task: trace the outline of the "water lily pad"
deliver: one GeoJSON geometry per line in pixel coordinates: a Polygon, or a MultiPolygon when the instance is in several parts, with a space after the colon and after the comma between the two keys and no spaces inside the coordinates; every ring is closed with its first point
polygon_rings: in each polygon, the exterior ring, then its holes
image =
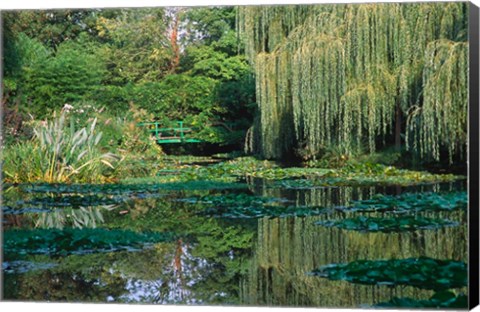
{"type": "Polygon", "coordinates": [[[423,172],[422,174],[413,171],[401,170],[397,170],[396,175],[386,174],[376,174],[366,175],[363,173],[354,172],[350,173],[340,170],[336,171],[333,170],[323,176],[293,179],[286,179],[276,182],[276,185],[284,188],[299,189],[321,187],[344,186],[383,186],[394,185],[405,186],[437,183],[450,182],[466,179],[464,176],[446,175],[432,174],[423,172]]]}
{"type": "Polygon", "coordinates": [[[372,285],[407,285],[425,289],[432,289],[437,291],[463,287],[467,286],[468,279],[467,270],[467,266],[464,262],[449,260],[441,260],[424,257],[416,258],[385,260],[359,260],[351,262],[347,264],[332,264],[321,267],[311,272],[311,275],[327,278],[331,280],[342,280],[354,283],[372,285]]]}
{"type": "Polygon", "coordinates": [[[9,230],[5,231],[3,236],[4,242],[4,251],[6,256],[16,255],[39,254],[57,255],[78,254],[124,250],[141,249],[150,244],[172,240],[174,236],[170,233],[159,233],[155,232],[145,233],[141,233],[124,230],[90,229],[79,229],[67,228],[62,230],[57,229],[9,230]]]}
{"type": "Polygon", "coordinates": [[[441,193],[428,192],[424,193],[407,193],[396,196],[378,194],[369,200],[354,201],[347,207],[337,207],[338,210],[356,212],[391,212],[399,214],[412,212],[429,211],[450,211],[462,209],[466,209],[468,204],[468,196],[466,192],[457,192],[441,193]]]}
{"type": "Polygon", "coordinates": [[[90,206],[111,205],[123,202],[125,198],[117,196],[113,196],[85,195],[74,195],[66,194],[68,195],[54,196],[37,197],[30,200],[18,201],[17,204],[20,205],[25,205],[47,207],[81,207],[90,206]]]}
{"type": "Polygon", "coordinates": [[[326,220],[317,222],[314,224],[330,227],[335,227],[347,230],[351,230],[367,232],[397,232],[421,230],[427,230],[436,229],[449,226],[458,226],[458,223],[449,220],[439,219],[435,219],[417,216],[405,216],[392,218],[372,217],[359,216],[359,217],[336,220],[326,220]]]}
{"type": "Polygon", "coordinates": [[[141,179],[139,183],[123,184],[46,184],[48,183],[26,184],[20,185],[21,190],[27,193],[41,193],[64,194],[96,194],[127,195],[133,195],[138,196],[144,194],[158,193],[162,191],[187,190],[229,189],[239,189],[246,188],[247,184],[237,183],[230,183],[211,181],[195,181],[179,182],[157,183],[153,181],[150,183],[146,183],[140,182],[146,179],[141,179]]]}
{"type": "Polygon", "coordinates": [[[256,206],[234,207],[214,207],[206,209],[199,214],[213,217],[232,218],[241,218],[245,219],[250,218],[256,218],[269,217],[273,218],[278,217],[294,217],[292,216],[300,217],[320,215],[328,212],[331,210],[320,207],[300,206],[278,206],[267,205],[263,206],[256,206]]]}

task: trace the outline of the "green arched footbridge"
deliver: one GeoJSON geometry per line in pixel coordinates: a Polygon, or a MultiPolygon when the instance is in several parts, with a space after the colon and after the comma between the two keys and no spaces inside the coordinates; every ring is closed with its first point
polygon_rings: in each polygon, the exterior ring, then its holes
{"type": "Polygon", "coordinates": [[[194,137],[195,130],[189,127],[185,127],[183,121],[176,121],[171,123],[175,126],[167,127],[163,126],[160,122],[143,122],[138,124],[139,126],[143,126],[147,127],[150,133],[152,133],[159,144],[192,143],[200,143],[204,141],[198,139],[194,137]]]}

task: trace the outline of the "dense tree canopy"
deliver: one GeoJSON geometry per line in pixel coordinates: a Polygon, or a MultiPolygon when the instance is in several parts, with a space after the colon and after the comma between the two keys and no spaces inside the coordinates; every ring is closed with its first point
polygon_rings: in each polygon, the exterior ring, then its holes
{"type": "Polygon", "coordinates": [[[213,142],[231,142],[227,138],[231,133],[237,141],[248,128],[246,144],[247,149],[266,158],[292,158],[315,159],[332,150],[342,155],[374,151],[392,144],[401,145],[425,159],[452,161],[465,153],[468,67],[467,5],[463,3],[443,3],[393,4],[374,4],[219,7],[197,8],[167,7],[163,8],[21,11],[3,13],[4,49],[4,92],[7,107],[16,104],[17,111],[41,119],[68,103],[74,106],[93,105],[120,116],[133,106],[146,110],[159,120],[188,120],[209,130],[205,138],[213,142]],[[209,131],[217,124],[232,125],[220,131],[209,131]]]}
{"type": "Polygon", "coordinates": [[[256,146],[258,152],[268,158],[283,158],[291,156],[295,150],[307,157],[317,157],[330,148],[337,148],[341,153],[350,154],[363,147],[372,153],[378,145],[385,146],[385,141],[392,141],[393,131],[397,137],[409,133],[406,145],[426,158],[440,159],[441,150],[447,151],[450,159],[466,145],[467,85],[467,5],[463,3],[419,3],[415,4],[370,4],[295,6],[253,6],[240,8],[238,16],[240,30],[245,41],[247,54],[255,69],[257,83],[257,95],[260,118],[254,128],[258,142],[251,142],[249,146],[256,146]]]}
{"type": "Polygon", "coordinates": [[[134,105],[153,114],[156,120],[187,120],[206,130],[204,139],[211,142],[228,143],[241,143],[241,135],[250,125],[255,103],[254,82],[249,64],[244,56],[239,53],[239,45],[235,30],[235,9],[231,7],[213,7],[209,8],[159,8],[100,10],[19,11],[4,13],[4,41],[5,85],[4,92],[7,107],[19,106],[25,115],[29,114],[35,118],[43,118],[60,109],[67,103],[79,109],[86,104],[100,108],[105,107],[109,113],[121,116],[134,105]],[[227,124],[235,126],[213,130],[214,125],[227,124]]]}

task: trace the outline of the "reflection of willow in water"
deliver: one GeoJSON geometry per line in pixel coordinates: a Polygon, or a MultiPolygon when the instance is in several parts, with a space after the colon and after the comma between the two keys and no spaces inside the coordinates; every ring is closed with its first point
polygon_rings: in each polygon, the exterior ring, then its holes
{"type": "Polygon", "coordinates": [[[292,189],[275,187],[271,187],[271,182],[260,179],[247,181],[255,195],[267,197],[284,198],[291,200],[295,206],[309,206],[330,208],[336,206],[345,206],[349,204],[353,201],[369,199],[376,194],[397,195],[408,192],[448,192],[464,188],[464,181],[438,184],[428,184],[410,187],[392,186],[375,186],[363,187],[355,186],[327,187],[292,189]]]}
{"type": "Polygon", "coordinates": [[[312,206],[329,207],[348,204],[351,200],[359,200],[369,198],[375,194],[375,188],[373,187],[362,188],[356,187],[340,187],[336,188],[326,187],[317,188],[299,189],[272,188],[266,187],[260,187],[259,183],[254,190],[256,195],[267,197],[282,198],[286,198],[292,201],[297,206],[312,206]]]}
{"type": "MultiPolygon", "coordinates": [[[[241,294],[243,304],[342,307],[357,307],[363,304],[369,305],[389,300],[393,297],[408,297],[418,299],[428,299],[434,292],[410,287],[369,286],[352,284],[342,281],[332,281],[305,274],[320,266],[332,263],[345,263],[362,259],[374,260],[426,256],[433,258],[467,261],[467,230],[465,225],[433,231],[418,231],[407,233],[362,233],[318,226],[313,223],[327,217],[323,217],[258,219],[258,238],[256,252],[247,277],[242,281],[241,294]]],[[[465,213],[460,211],[453,214],[422,214],[425,216],[446,217],[459,222],[465,217],[465,213]]],[[[342,218],[341,213],[328,218],[342,218]]]]}

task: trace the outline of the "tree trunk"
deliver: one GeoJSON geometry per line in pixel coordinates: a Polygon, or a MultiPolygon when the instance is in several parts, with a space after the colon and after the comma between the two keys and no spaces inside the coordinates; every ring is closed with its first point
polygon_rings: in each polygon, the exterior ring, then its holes
{"type": "Polygon", "coordinates": [[[172,73],[174,73],[179,64],[180,58],[180,50],[178,44],[178,36],[179,16],[179,12],[175,12],[175,15],[173,16],[173,20],[171,32],[170,39],[171,44],[173,53],[173,57],[171,61],[171,67],[170,69],[172,73]]]}

